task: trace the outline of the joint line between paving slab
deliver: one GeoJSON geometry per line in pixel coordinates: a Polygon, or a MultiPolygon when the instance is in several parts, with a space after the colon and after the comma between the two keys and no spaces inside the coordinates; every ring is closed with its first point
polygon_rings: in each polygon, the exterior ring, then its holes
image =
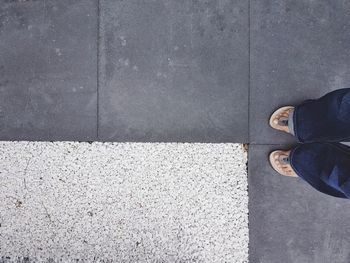
{"type": "Polygon", "coordinates": [[[96,139],[100,138],[99,137],[99,92],[100,74],[100,70],[99,72],[100,66],[100,0],[97,0],[97,64],[97,78],[96,101],[97,108],[96,109],[96,139]]]}
{"type": "Polygon", "coordinates": [[[250,9],[251,3],[250,5],[250,0],[248,0],[248,22],[247,20],[248,26],[248,103],[247,101],[248,109],[248,144],[250,144],[250,95],[251,97],[250,92],[250,48],[251,50],[250,44],[251,46],[250,39],[250,16],[251,14],[250,9]]]}
{"type": "Polygon", "coordinates": [[[298,143],[296,142],[294,143],[250,143],[249,146],[275,146],[284,147],[284,148],[288,146],[296,145],[298,143]]]}

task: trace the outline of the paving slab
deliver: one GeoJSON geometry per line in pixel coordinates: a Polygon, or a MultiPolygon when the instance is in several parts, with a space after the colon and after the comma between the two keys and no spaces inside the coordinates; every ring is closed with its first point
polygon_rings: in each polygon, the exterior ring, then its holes
{"type": "Polygon", "coordinates": [[[249,193],[249,218],[250,240],[249,246],[250,262],[259,263],[295,263],[306,262],[310,263],[329,262],[335,262],[339,263],[350,262],[350,239],[349,230],[350,224],[349,201],[328,196],[315,190],[301,179],[280,176],[270,168],[268,161],[268,155],[270,151],[280,147],[276,145],[251,145],[249,151],[249,173],[248,177],[249,193]]]}
{"type": "Polygon", "coordinates": [[[260,144],[291,142],[292,137],[278,133],[269,128],[268,123],[269,116],[277,107],[289,104],[293,105],[309,98],[316,98],[332,90],[349,87],[350,79],[350,2],[345,0],[329,1],[325,0],[313,1],[295,0],[297,1],[251,0],[251,49],[250,66],[251,72],[250,109],[250,142],[260,144]]]}
{"type": "Polygon", "coordinates": [[[92,140],[96,138],[97,122],[97,103],[96,99],[97,83],[97,1],[91,0],[60,0],[38,1],[10,1],[0,0],[0,7],[0,140],[92,140]]]}
{"type": "Polygon", "coordinates": [[[113,262],[117,263],[134,262],[187,262],[218,263],[227,262],[248,263],[248,198],[246,162],[247,156],[240,144],[112,143],[40,142],[0,142],[0,263],[113,262]]]}
{"type": "Polygon", "coordinates": [[[229,1],[216,0],[212,1],[173,1],[167,0],[143,1],[123,1],[101,0],[100,48],[99,117],[99,139],[109,141],[151,141],[220,142],[244,142],[248,140],[248,35],[248,1],[233,0],[229,1]]]}

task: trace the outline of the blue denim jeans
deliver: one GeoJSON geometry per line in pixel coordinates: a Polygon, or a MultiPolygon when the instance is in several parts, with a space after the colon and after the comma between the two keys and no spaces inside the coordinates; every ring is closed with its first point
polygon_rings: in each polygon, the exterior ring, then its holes
{"type": "Polygon", "coordinates": [[[316,189],[326,194],[343,198],[350,198],[350,147],[341,142],[350,141],[350,89],[341,89],[329,93],[322,97],[316,100],[308,100],[295,107],[293,115],[293,131],[295,136],[301,144],[292,149],[290,157],[290,162],[292,167],[298,175],[316,189]]]}

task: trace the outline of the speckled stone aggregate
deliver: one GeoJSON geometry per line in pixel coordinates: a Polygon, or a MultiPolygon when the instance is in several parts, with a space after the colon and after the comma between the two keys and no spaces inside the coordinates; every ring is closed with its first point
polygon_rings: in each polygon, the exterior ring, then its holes
{"type": "Polygon", "coordinates": [[[24,142],[0,142],[0,262],[103,262],[248,262],[248,201],[246,165],[247,157],[240,144],[188,144],[166,143],[124,143],[24,142]]]}

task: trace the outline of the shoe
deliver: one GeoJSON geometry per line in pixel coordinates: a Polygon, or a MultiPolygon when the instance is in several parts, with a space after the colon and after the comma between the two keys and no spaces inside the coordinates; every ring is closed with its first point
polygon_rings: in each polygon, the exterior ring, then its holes
{"type": "Polygon", "coordinates": [[[284,176],[294,177],[298,177],[298,176],[291,166],[290,164],[290,160],[289,156],[290,154],[290,150],[286,151],[281,150],[277,150],[272,152],[271,152],[269,157],[270,163],[274,170],[278,172],[280,174],[284,176]]]}
{"type": "Polygon", "coordinates": [[[270,126],[274,129],[286,132],[287,133],[291,133],[289,129],[288,123],[289,119],[289,115],[294,109],[294,107],[292,106],[286,106],[278,109],[271,115],[269,122],[270,126]]]}

